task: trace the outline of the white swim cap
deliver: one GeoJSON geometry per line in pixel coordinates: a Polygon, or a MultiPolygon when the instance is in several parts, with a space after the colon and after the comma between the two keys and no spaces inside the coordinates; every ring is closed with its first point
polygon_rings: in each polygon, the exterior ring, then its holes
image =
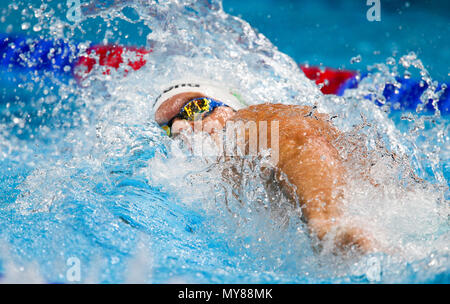
{"type": "Polygon", "coordinates": [[[230,89],[220,87],[221,86],[204,81],[186,80],[178,80],[167,86],[163,91],[156,99],[152,109],[155,114],[163,102],[176,95],[181,93],[192,92],[198,92],[206,96],[217,100],[222,102],[230,107],[235,110],[244,109],[247,105],[243,100],[240,94],[230,89]]]}

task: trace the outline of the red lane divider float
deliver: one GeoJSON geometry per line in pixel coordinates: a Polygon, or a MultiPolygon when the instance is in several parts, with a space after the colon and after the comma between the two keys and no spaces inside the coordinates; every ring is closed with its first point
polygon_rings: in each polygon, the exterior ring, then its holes
{"type": "Polygon", "coordinates": [[[314,80],[317,85],[323,85],[321,91],[325,94],[337,94],[341,86],[347,81],[357,75],[355,71],[338,70],[330,68],[326,68],[322,69],[318,67],[311,67],[303,65],[304,66],[300,66],[302,70],[309,79],[314,80]]]}
{"type": "Polygon", "coordinates": [[[74,75],[78,81],[84,79],[94,70],[95,67],[107,67],[103,69],[102,74],[107,75],[111,75],[111,68],[117,70],[119,69],[124,62],[123,54],[128,53],[135,59],[127,59],[125,64],[129,67],[124,69],[125,77],[131,69],[135,71],[141,69],[146,63],[144,56],[152,52],[153,51],[142,48],[130,47],[125,47],[114,45],[107,45],[105,46],[95,46],[91,47],[86,51],[87,55],[82,55],[75,64],[74,75]]]}
{"type": "MultiPolygon", "coordinates": [[[[135,60],[127,60],[126,65],[136,71],[143,67],[147,63],[143,56],[153,51],[142,48],[130,47],[125,47],[114,45],[107,45],[105,46],[93,46],[87,50],[87,56],[81,56],[76,64],[75,75],[76,79],[83,79],[89,75],[96,67],[110,67],[101,72],[105,75],[110,75],[112,68],[116,70],[124,63],[123,55],[125,52],[134,53],[135,60]]],[[[315,80],[316,84],[323,84],[321,91],[325,94],[336,94],[343,83],[357,74],[353,71],[343,71],[329,68],[321,69],[317,67],[311,67],[303,65],[301,69],[310,80],[315,80]]],[[[126,74],[129,72],[129,69],[124,69],[126,74]]]]}

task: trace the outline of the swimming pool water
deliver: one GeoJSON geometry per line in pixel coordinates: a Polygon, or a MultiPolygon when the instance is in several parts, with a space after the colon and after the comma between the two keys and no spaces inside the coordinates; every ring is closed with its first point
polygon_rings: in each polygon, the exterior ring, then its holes
{"type": "Polygon", "coordinates": [[[369,22],[366,17],[366,12],[371,6],[366,5],[366,1],[310,1],[270,0],[258,1],[258,5],[250,5],[246,2],[233,0],[225,0],[223,9],[235,15],[239,15],[271,40],[282,51],[293,57],[298,62],[347,69],[364,69],[369,65],[382,62],[394,54],[406,54],[412,51],[416,53],[436,80],[447,81],[449,77],[450,47],[450,22],[448,13],[450,6],[449,1],[381,1],[381,22],[369,22]],[[361,61],[351,63],[351,58],[361,55],[361,61]]]}
{"type": "MultiPolygon", "coordinates": [[[[88,18],[72,32],[65,18],[66,6],[56,1],[45,1],[46,7],[39,13],[40,1],[14,1],[3,5],[0,33],[15,33],[46,37],[61,37],[71,41],[107,42],[151,47],[155,49],[144,69],[127,77],[99,75],[84,87],[69,79],[58,79],[51,75],[23,75],[14,71],[3,71],[0,107],[0,282],[140,282],[163,283],[187,282],[206,283],[332,283],[407,282],[448,283],[450,276],[448,205],[450,156],[448,119],[444,117],[396,113],[388,114],[364,99],[368,92],[377,95],[393,73],[402,73],[400,57],[412,51],[416,52],[435,80],[448,81],[448,17],[443,9],[447,4],[438,1],[436,7],[409,0],[408,8],[400,1],[382,1],[382,22],[378,24],[365,21],[366,6],[349,3],[337,4],[333,1],[296,2],[292,1],[257,1],[258,5],[229,0],[223,2],[225,12],[241,15],[295,61],[277,51],[271,43],[255,33],[247,24],[220,12],[218,1],[195,1],[185,6],[175,1],[131,1],[130,7],[122,9],[109,2],[96,2],[102,10],[108,10],[111,16],[99,15],[88,18]],[[201,74],[237,86],[255,103],[265,100],[310,105],[319,100],[320,111],[339,114],[336,125],[349,133],[356,124],[378,163],[373,174],[383,186],[382,190],[361,187],[354,193],[355,213],[380,225],[388,232],[389,243],[402,248],[403,255],[374,254],[348,260],[315,252],[306,230],[297,213],[283,205],[288,211],[275,219],[270,215],[280,213],[275,207],[261,208],[255,201],[266,202],[258,179],[250,179],[240,198],[243,206],[227,196],[232,189],[221,181],[215,167],[206,161],[193,157],[175,142],[168,139],[152,120],[149,105],[167,82],[187,73],[201,74]],[[361,87],[342,97],[325,96],[296,69],[295,62],[366,70],[370,64],[384,63],[397,50],[395,65],[379,65],[361,87]],[[388,162],[393,153],[407,157],[397,163],[388,162]],[[406,176],[411,172],[426,181],[417,182],[406,176]],[[379,141],[384,143],[389,152],[375,150],[379,141]],[[350,64],[350,58],[361,54],[362,62],[350,64]],[[78,279],[71,271],[79,263],[81,275],[78,279]],[[57,30],[62,23],[64,30],[57,30]]],[[[420,78],[422,70],[413,68],[413,76],[420,78]]]]}

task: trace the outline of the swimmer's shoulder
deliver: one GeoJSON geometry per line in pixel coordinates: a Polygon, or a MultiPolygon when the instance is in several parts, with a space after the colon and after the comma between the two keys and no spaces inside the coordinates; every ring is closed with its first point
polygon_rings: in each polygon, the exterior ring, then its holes
{"type": "Polygon", "coordinates": [[[309,106],[291,105],[282,104],[278,103],[263,103],[261,104],[251,105],[243,109],[238,110],[235,115],[233,119],[236,120],[253,120],[257,121],[266,120],[271,120],[275,118],[291,117],[296,116],[298,120],[298,118],[307,117],[313,110],[313,108],[309,106]]]}

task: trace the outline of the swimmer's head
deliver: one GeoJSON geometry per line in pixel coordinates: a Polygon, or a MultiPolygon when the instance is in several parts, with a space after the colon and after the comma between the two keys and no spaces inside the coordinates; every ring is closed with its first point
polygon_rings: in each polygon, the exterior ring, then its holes
{"type": "Polygon", "coordinates": [[[156,100],[153,108],[156,122],[170,135],[175,135],[180,133],[185,130],[189,131],[194,129],[194,122],[198,120],[202,120],[202,130],[211,134],[214,129],[222,129],[225,125],[226,121],[232,117],[235,111],[246,107],[245,103],[239,99],[239,95],[235,94],[228,90],[203,82],[186,82],[178,82],[168,87],[156,100]]]}

